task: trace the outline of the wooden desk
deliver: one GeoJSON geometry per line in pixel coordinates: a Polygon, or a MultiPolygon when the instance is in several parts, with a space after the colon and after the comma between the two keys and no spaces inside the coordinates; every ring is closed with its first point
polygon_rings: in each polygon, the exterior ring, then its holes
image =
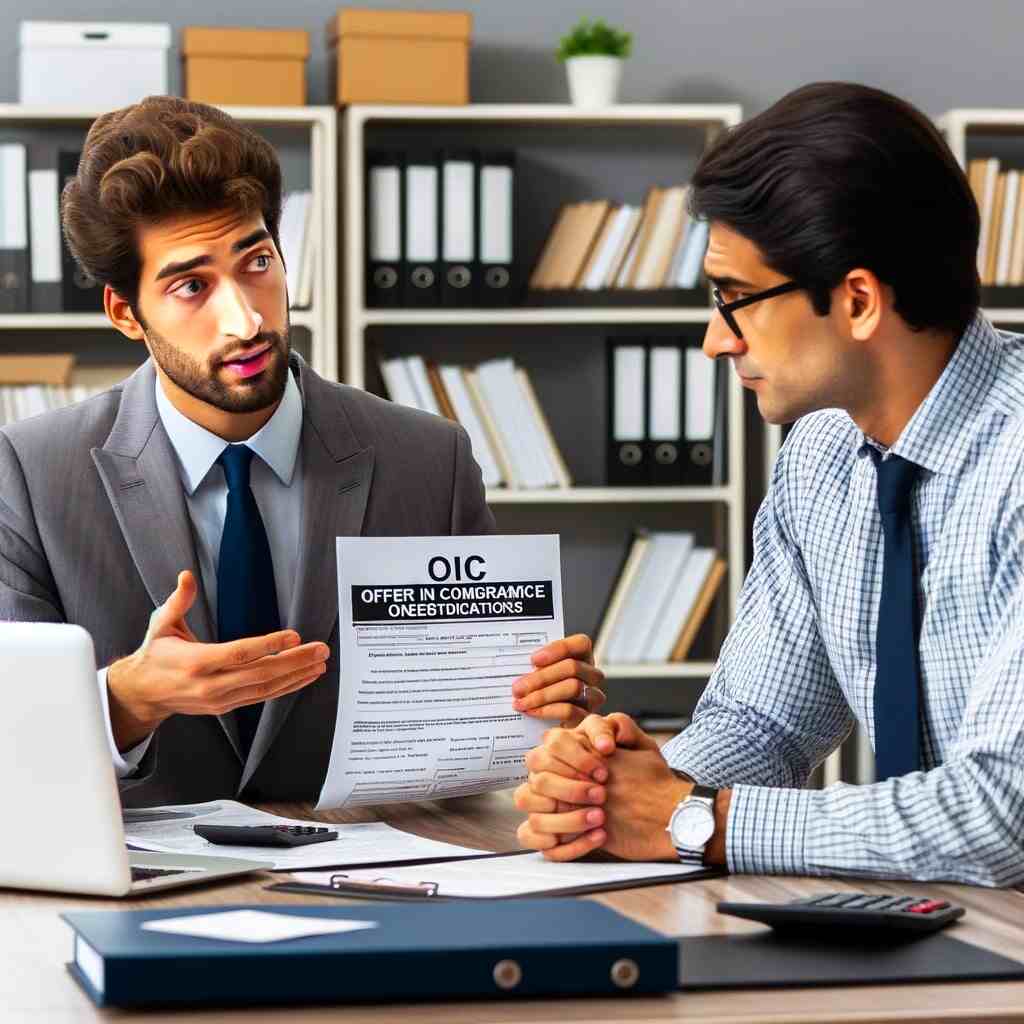
{"type": "MultiPolygon", "coordinates": [[[[0,1019],[5,1024],[61,1024],[105,1020],[186,1021],[190,1024],[365,1021],[387,1024],[444,1021],[448,1024],[527,1022],[699,1021],[726,1024],[929,1021],[1024,1022],[1024,982],[961,983],[680,994],[658,998],[532,1001],[478,1001],[467,1003],[238,1010],[127,1013],[96,1010],[67,974],[63,965],[70,954],[71,932],[57,915],[67,909],[158,908],[257,902],[269,904],[328,903],[326,899],[264,891],[272,876],[261,873],[239,883],[215,885],[127,902],[0,890],[0,1019]]],[[[713,908],[719,899],[777,899],[837,889],[935,894],[967,906],[968,916],[956,929],[957,937],[1017,959],[1024,956],[1024,895],[1015,891],[991,891],[962,886],[737,876],[728,878],[645,888],[592,897],[670,935],[688,935],[751,931],[762,926],[717,914],[713,908]]],[[[514,849],[514,830],[520,819],[506,793],[427,804],[390,806],[379,811],[324,813],[319,819],[333,822],[382,820],[420,835],[495,850],[514,849]]],[[[311,818],[308,806],[274,805],[265,809],[288,817],[311,818]]]]}

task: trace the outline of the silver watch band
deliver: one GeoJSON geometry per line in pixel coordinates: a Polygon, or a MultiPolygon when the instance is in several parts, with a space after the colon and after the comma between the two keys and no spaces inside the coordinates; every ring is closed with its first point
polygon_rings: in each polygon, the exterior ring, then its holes
{"type": "MultiPolygon", "coordinates": [[[[690,800],[694,800],[707,803],[709,809],[713,815],[718,790],[716,788],[695,784],[688,796],[684,799],[683,803],[690,800]]],[[[680,863],[698,865],[703,865],[706,843],[698,849],[678,846],[672,843],[680,863]]]]}

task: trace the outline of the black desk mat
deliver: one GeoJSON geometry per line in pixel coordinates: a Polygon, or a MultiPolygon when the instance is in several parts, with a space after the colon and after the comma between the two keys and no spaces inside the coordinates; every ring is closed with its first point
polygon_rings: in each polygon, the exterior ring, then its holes
{"type": "Polygon", "coordinates": [[[680,938],[680,989],[747,988],[902,983],[932,981],[995,980],[1024,979],[1024,964],[940,933],[910,938],[849,939],[837,943],[812,936],[780,935],[770,931],[753,934],[680,938]]]}

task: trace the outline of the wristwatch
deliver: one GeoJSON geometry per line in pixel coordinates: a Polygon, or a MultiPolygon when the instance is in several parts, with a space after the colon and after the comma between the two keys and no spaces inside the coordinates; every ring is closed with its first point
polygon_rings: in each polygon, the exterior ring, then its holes
{"type": "Polygon", "coordinates": [[[670,836],[680,862],[690,864],[702,864],[706,845],[713,835],[715,828],[714,807],[717,789],[696,784],[688,796],[677,805],[673,812],[666,830],[670,836]]]}

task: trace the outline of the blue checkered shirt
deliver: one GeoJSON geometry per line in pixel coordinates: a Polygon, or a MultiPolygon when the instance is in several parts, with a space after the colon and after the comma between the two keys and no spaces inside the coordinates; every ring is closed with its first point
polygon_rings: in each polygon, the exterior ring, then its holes
{"type": "Polygon", "coordinates": [[[754,525],[754,557],[733,626],[690,726],[663,749],[670,765],[706,785],[733,788],[726,834],[728,867],[737,872],[906,878],[1004,886],[1024,883],[1024,336],[997,331],[980,314],[967,329],[941,376],[889,451],[924,467],[911,498],[920,621],[922,770],[869,785],[834,784],[823,790],[804,789],[811,771],[860,723],[874,745],[873,695],[876,673],[875,639],[883,569],[883,543],[870,441],[841,410],[824,410],[801,419],[785,442],[754,525]]]}

